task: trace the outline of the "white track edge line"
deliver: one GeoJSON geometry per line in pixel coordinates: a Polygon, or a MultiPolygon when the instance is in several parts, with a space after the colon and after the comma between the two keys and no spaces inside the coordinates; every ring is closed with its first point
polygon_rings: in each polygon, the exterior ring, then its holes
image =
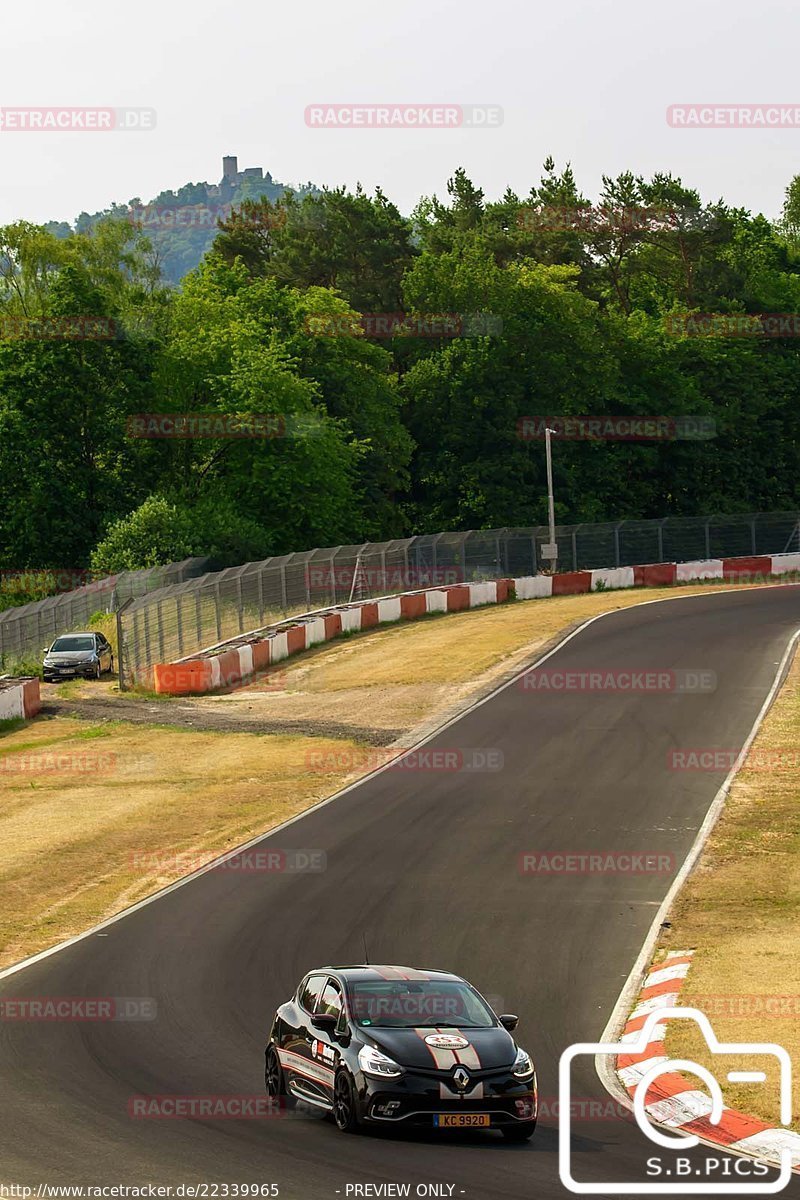
{"type": "MultiPolygon", "coordinates": [[[[186,884],[216,868],[223,862],[280,833],[294,824],[368,782],[394,765],[392,760],[272,829],[258,835],[211,860],[202,867],[82,932],[0,971],[0,981],[78,943],[172,893],[186,884]]],[[[510,687],[527,672],[543,664],[575,637],[595,622],[618,613],[657,604],[706,598],[710,595],[728,595],[765,590],[793,585],[769,584],[743,590],[735,585],[730,588],[687,596],[671,596],[648,600],[599,613],[587,619],[566,635],[544,655],[526,664],[507,680],[410,746],[403,748],[397,757],[403,757],[415,751],[510,687]]],[[[800,636],[800,629],[795,636],[800,636]]]]}
{"type": "MultiPolygon", "coordinates": [[[[600,1040],[605,1043],[616,1039],[616,1035],[623,1026],[632,1006],[634,997],[640,990],[662,926],[677,896],[695,865],[721,813],[734,779],[745,764],[744,760],[786,677],[800,637],[800,627],[791,637],[781,659],[771,687],[737,759],[714,798],[692,846],[652,923],[640,952],[617,1000],[600,1040]]],[[[606,1055],[596,1055],[595,1068],[601,1082],[610,1095],[624,1103],[627,1108],[632,1109],[632,1101],[606,1055]]],[[[756,1158],[756,1156],[727,1146],[725,1150],[741,1157],[756,1158]]],[[[699,1142],[719,1150],[720,1143],[700,1136],[699,1142]]]]}

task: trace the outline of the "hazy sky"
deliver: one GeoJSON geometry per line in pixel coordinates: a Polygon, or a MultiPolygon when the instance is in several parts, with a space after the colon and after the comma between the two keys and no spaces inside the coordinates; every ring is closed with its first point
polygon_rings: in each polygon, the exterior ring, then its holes
{"type": "Polygon", "coordinates": [[[381,186],[407,213],[422,193],[444,192],[446,180],[460,164],[491,199],[509,184],[523,196],[537,179],[545,155],[572,162],[580,187],[595,199],[602,173],[672,171],[710,200],[718,198],[775,216],[781,209],[785,187],[800,167],[800,129],[677,129],[667,126],[666,108],[679,102],[800,104],[797,64],[800,10],[777,0],[669,0],[551,0],[547,3],[512,3],[507,0],[397,0],[296,0],[283,4],[262,0],[136,0],[129,4],[97,0],[34,0],[3,7],[3,67],[0,106],[136,106],[156,109],[158,126],[151,132],[1,132],[0,221],[66,219],[191,181],[220,179],[222,154],[238,154],[239,166],[261,165],[281,182],[381,186]],[[492,129],[313,129],[305,124],[306,105],[344,102],[501,105],[503,125],[492,129]]]}

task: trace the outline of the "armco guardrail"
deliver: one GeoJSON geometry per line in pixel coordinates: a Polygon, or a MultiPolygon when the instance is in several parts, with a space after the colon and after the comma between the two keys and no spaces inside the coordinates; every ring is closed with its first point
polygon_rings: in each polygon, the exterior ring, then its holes
{"type": "MultiPolygon", "coordinates": [[[[78,588],[0,612],[0,663],[39,654],[44,646],[50,644],[57,635],[85,625],[93,614],[99,611],[112,612],[127,600],[201,574],[208,569],[209,558],[191,558],[178,563],[119,574],[94,580],[78,588]]],[[[24,570],[16,574],[24,579],[24,570]]]]}
{"type": "MultiPolygon", "coordinates": [[[[275,557],[218,572],[154,592],[135,600],[120,617],[122,678],[124,685],[152,680],[153,667],[198,653],[203,649],[295,615],[356,599],[373,598],[428,587],[539,574],[547,565],[540,550],[550,539],[547,526],[419,535],[387,542],[335,547],[275,557]]],[[[749,514],[558,526],[559,569],[569,571],[629,566],[645,562],[675,562],[747,555],[767,555],[800,550],[800,512],[749,514]]]]}
{"type": "Polygon", "coordinates": [[[800,552],[771,556],[753,556],[705,560],[683,563],[662,563],[493,580],[426,589],[319,610],[243,636],[209,649],[205,654],[178,662],[154,664],[151,681],[157,692],[176,695],[207,692],[239,684],[292,655],[347,632],[366,630],[383,623],[420,618],[426,614],[463,611],[487,604],[503,603],[512,597],[523,600],[586,593],[598,590],[661,586],[707,580],[735,583],[753,583],[800,572],[800,552]]]}

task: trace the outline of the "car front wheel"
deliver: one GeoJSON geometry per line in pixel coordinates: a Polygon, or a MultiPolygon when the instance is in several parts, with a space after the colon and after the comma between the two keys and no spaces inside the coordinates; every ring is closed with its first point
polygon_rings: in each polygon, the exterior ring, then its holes
{"type": "Polygon", "coordinates": [[[340,1131],[347,1133],[355,1133],[358,1129],[360,1124],[357,1113],[355,1093],[351,1079],[348,1073],[342,1069],[336,1076],[334,1084],[333,1116],[337,1127],[340,1131]]]}

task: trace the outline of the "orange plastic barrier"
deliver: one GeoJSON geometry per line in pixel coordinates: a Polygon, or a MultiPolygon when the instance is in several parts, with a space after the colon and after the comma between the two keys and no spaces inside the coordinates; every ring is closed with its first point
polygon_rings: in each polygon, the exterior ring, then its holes
{"type": "Polygon", "coordinates": [[[154,679],[154,689],[157,693],[177,695],[207,692],[211,687],[211,664],[209,659],[198,659],[179,664],[156,664],[153,669],[154,679]]]}

